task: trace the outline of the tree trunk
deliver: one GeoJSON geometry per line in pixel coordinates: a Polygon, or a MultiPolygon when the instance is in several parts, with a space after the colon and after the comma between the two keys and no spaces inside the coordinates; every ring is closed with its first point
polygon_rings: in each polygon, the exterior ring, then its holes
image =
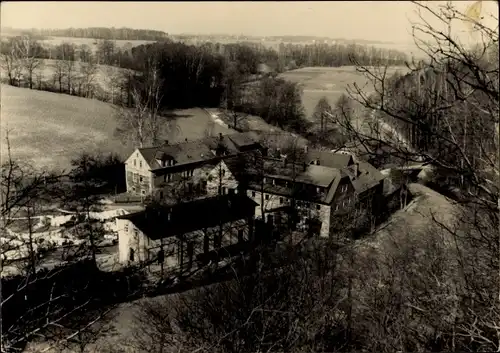
{"type": "Polygon", "coordinates": [[[29,204],[27,208],[28,231],[29,238],[28,241],[28,248],[30,261],[29,265],[29,269],[31,274],[34,275],[36,274],[36,255],[33,246],[33,231],[32,222],[31,207],[29,204]]]}

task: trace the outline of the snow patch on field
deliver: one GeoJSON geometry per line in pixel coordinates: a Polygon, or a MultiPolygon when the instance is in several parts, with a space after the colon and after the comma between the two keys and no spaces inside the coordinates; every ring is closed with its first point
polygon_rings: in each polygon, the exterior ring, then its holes
{"type": "MultiPolygon", "coordinates": [[[[66,223],[74,219],[75,215],[70,214],[54,216],[49,215],[39,217],[38,223],[33,226],[33,233],[31,234],[33,251],[37,252],[48,247],[59,247],[69,243],[77,245],[82,244],[86,240],[79,239],[72,234],[71,230],[61,227],[66,223]],[[36,231],[48,226],[50,230],[42,231],[36,231]]],[[[11,260],[19,260],[28,257],[30,252],[29,242],[30,236],[27,231],[15,232],[10,229],[6,229],[7,237],[0,237],[0,243],[4,250],[1,258],[11,260]]],[[[102,221],[104,229],[107,233],[104,236],[104,243],[111,243],[117,239],[117,230],[115,218],[130,213],[123,209],[117,209],[100,212],[90,212],[89,217],[90,219],[102,221]]]]}

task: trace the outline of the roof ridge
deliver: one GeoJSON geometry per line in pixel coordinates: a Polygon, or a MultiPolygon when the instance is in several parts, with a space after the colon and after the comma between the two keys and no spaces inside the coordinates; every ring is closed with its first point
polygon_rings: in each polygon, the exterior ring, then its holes
{"type": "MultiPolygon", "coordinates": [[[[175,146],[185,144],[200,142],[205,141],[211,139],[216,139],[219,137],[217,136],[207,136],[202,138],[185,141],[181,141],[176,143],[165,145],[159,145],[139,148],[139,150],[150,149],[156,149],[168,146],[175,146]]],[[[225,134],[221,135],[224,137],[225,136],[229,138],[232,136],[239,135],[246,135],[247,132],[233,132],[235,133],[225,134]]]]}
{"type": "Polygon", "coordinates": [[[185,144],[194,143],[199,143],[210,138],[216,138],[214,137],[205,137],[205,138],[193,140],[183,141],[171,144],[166,144],[154,146],[139,148],[139,150],[150,149],[155,149],[172,146],[176,146],[185,144]]]}

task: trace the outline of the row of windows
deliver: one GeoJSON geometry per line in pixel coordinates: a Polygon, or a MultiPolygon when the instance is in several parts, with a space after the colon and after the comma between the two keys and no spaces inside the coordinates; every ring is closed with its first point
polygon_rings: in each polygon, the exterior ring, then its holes
{"type": "MultiPolygon", "coordinates": [[[[146,194],[146,190],[142,189],[140,189],[141,193],[141,195],[145,196],[146,194]]],[[[136,191],[136,187],[134,186],[132,186],[132,192],[135,193],[136,191]]]]}
{"type": "Polygon", "coordinates": [[[134,183],[135,182],[139,181],[141,183],[143,182],[145,177],[139,174],[133,173],[132,174],[134,183]]]}
{"type": "MultiPolygon", "coordinates": [[[[307,208],[311,207],[311,203],[303,201],[297,201],[297,206],[302,207],[307,207],[307,208]]],[[[287,198],[281,197],[279,197],[279,202],[280,204],[284,204],[285,200],[287,200],[287,198]]],[[[264,197],[265,200],[269,200],[270,198],[270,194],[265,194],[264,197]]],[[[252,197],[256,198],[256,192],[254,191],[252,191],[252,197]]],[[[316,209],[319,210],[320,210],[321,206],[322,205],[316,204],[316,209]]]]}
{"type": "MultiPolygon", "coordinates": [[[[171,174],[164,174],[163,179],[164,182],[168,182],[173,180],[173,173],[169,173],[171,174]]],[[[194,174],[194,170],[190,170],[182,172],[182,177],[192,177],[194,174]]]]}
{"type": "MultiPolygon", "coordinates": [[[[263,179],[263,183],[265,184],[269,182],[271,184],[276,186],[291,187],[293,184],[293,182],[272,178],[268,178],[264,177],[263,179]]],[[[316,187],[311,185],[298,183],[299,182],[295,182],[296,185],[301,185],[302,189],[313,191],[311,192],[317,191],[315,192],[320,193],[324,191],[324,188],[320,187],[316,187]]]]}
{"type": "MultiPolygon", "coordinates": [[[[342,208],[345,208],[347,206],[352,205],[350,204],[354,203],[354,197],[350,197],[342,201],[342,208]]],[[[339,204],[336,204],[335,211],[338,211],[339,207],[339,204]]]]}
{"type": "MultiPolygon", "coordinates": [[[[134,158],[133,163],[134,167],[137,167],[137,160],[135,159],[134,158]]],[[[139,168],[142,168],[142,161],[139,161],[139,168]]]]}

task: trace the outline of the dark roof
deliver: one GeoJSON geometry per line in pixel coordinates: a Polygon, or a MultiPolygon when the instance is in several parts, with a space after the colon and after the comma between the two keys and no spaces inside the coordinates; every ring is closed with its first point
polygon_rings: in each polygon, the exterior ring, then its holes
{"type": "Polygon", "coordinates": [[[227,154],[235,154],[241,151],[261,148],[255,136],[248,132],[227,135],[223,135],[216,137],[209,137],[197,140],[168,145],[166,144],[158,146],[144,148],[140,148],[139,151],[143,156],[152,170],[156,170],[165,168],[158,163],[157,159],[163,160],[172,159],[175,161],[175,165],[179,165],[195,163],[213,160],[216,156],[213,151],[222,150],[227,154]]]}
{"type": "Polygon", "coordinates": [[[348,175],[353,186],[355,190],[358,194],[362,193],[375,186],[381,181],[385,178],[383,174],[370,164],[369,163],[360,161],[357,165],[358,170],[356,171],[355,166],[352,166],[343,170],[344,173],[348,175]]]}
{"type": "Polygon", "coordinates": [[[295,173],[292,167],[276,167],[271,171],[265,173],[265,176],[280,179],[299,182],[321,187],[327,187],[331,184],[335,177],[335,171],[331,168],[313,165],[306,165],[305,171],[302,165],[295,165],[295,173]]]}
{"type": "Polygon", "coordinates": [[[306,164],[317,160],[321,163],[319,165],[331,168],[342,169],[354,163],[352,156],[347,154],[336,153],[328,151],[312,150],[308,150],[306,154],[306,164]]]}
{"type": "MultiPolygon", "coordinates": [[[[330,192],[332,188],[336,188],[340,180],[341,176],[339,169],[325,167],[321,166],[305,164],[295,164],[295,170],[293,167],[294,165],[290,162],[286,163],[282,160],[270,158],[266,158],[264,164],[264,177],[301,183],[314,187],[310,191],[300,197],[315,202],[321,202],[329,204],[334,195],[330,192]],[[329,188],[326,193],[321,193],[322,197],[318,198],[315,187],[329,188]]],[[[293,192],[287,187],[266,183],[264,191],[286,196],[293,192]]],[[[259,181],[251,180],[249,187],[254,190],[260,190],[259,181]]],[[[258,180],[259,171],[256,167],[251,171],[258,180]]]]}
{"type": "MultiPolygon", "coordinates": [[[[334,160],[337,164],[348,165],[342,168],[337,168],[320,165],[306,164],[304,169],[304,164],[295,164],[295,171],[293,171],[292,163],[285,164],[283,160],[267,158],[264,166],[265,170],[264,175],[265,177],[298,182],[311,185],[318,187],[328,188],[328,191],[319,201],[328,204],[330,204],[341,179],[348,177],[358,195],[375,186],[384,179],[384,175],[369,163],[361,161],[357,163],[354,163],[351,156],[345,155],[338,155],[334,160]]],[[[281,195],[286,195],[292,192],[285,187],[276,185],[266,185],[265,187],[267,192],[274,193],[281,195]]],[[[260,190],[260,184],[256,181],[252,181],[249,186],[252,190],[260,190]]],[[[311,191],[309,195],[304,195],[311,201],[317,201],[317,196],[311,191]]],[[[256,168],[253,173],[258,176],[258,171],[256,168]]]]}
{"type": "Polygon", "coordinates": [[[149,208],[144,211],[139,212],[122,216],[117,218],[129,220],[148,237],[153,240],[174,236],[178,236],[195,231],[218,226],[220,222],[224,223],[237,221],[254,215],[256,203],[245,195],[241,194],[234,195],[225,195],[202,199],[190,202],[180,203],[170,207],[159,206],[154,208],[149,208]],[[170,221],[168,215],[170,212],[170,221]]]}

